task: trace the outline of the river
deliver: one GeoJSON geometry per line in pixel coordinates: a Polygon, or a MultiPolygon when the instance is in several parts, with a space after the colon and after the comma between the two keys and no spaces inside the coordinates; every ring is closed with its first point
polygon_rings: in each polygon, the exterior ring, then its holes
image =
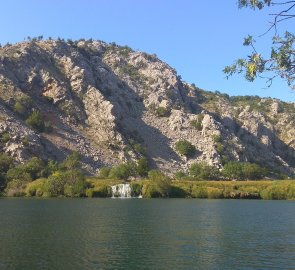
{"type": "Polygon", "coordinates": [[[2,198],[0,202],[0,269],[139,269],[256,269],[295,269],[295,201],[223,200],[173,199],[50,199],[2,198]]]}

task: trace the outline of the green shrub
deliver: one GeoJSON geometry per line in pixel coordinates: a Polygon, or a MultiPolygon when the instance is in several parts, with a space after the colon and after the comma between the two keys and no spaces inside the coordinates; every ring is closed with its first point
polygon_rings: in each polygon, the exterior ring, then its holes
{"type": "Polygon", "coordinates": [[[155,190],[157,190],[159,194],[160,192],[161,197],[169,197],[171,189],[171,179],[167,176],[161,172],[157,170],[150,170],[148,174],[148,178],[149,178],[152,185],[154,185],[155,190]]]}
{"type": "Polygon", "coordinates": [[[22,165],[20,165],[24,167],[25,172],[29,173],[31,177],[33,180],[38,178],[42,176],[42,173],[45,167],[45,163],[40,159],[36,157],[34,157],[29,160],[29,161],[22,165]]]}
{"type": "Polygon", "coordinates": [[[94,197],[105,198],[110,197],[112,196],[112,192],[110,186],[106,185],[103,185],[96,189],[94,188],[87,189],[86,192],[86,196],[89,197],[94,197]]]}
{"type": "Polygon", "coordinates": [[[84,176],[80,170],[76,169],[72,170],[65,171],[60,171],[56,172],[48,178],[47,187],[49,196],[54,197],[60,196],[75,197],[82,197],[85,193],[86,184],[84,176]]]}
{"type": "Polygon", "coordinates": [[[2,145],[6,143],[10,140],[10,134],[7,132],[3,132],[0,136],[0,142],[2,145]]]}
{"type": "Polygon", "coordinates": [[[137,175],[138,175],[142,177],[146,177],[148,174],[149,169],[149,165],[148,161],[146,157],[143,157],[139,159],[137,163],[136,169],[137,175]]]}
{"type": "Polygon", "coordinates": [[[13,109],[14,111],[15,112],[21,115],[22,115],[26,113],[26,109],[24,105],[22,105],[18,100],[14,105],[13,109]]]}
{"type": "Polygon", "coordinates": [[[143,184],[142,191],[142,196],[145,198],[157,198],[161,197],[161,193],[157,190],[156,186],[149,182],[147,182],[143,184]]]}
{"type": "Polygon", "coordinates": [[[208,165],[204,163],[194,163],[190,166],[189,171],[190,176],[194,178],[194,179],[205,180],[215,180],[219,178],[220,176],[219,170],[216,167],[208,165]]]}
{"type": "Polygon", "coordinates": [[[146,153],[146,150],[141,144],[137,143],[136,142],[133,146],[135,151],[143,155],[147,154],[146,153]]]}
{"type": "Polygon", "coordinates": [[[267,170],[264,168],[263,168],[257,164],[251,163],[243,163],[243,176],[245,179],[252,180],[260,179],[264,177],[267,173],[267,170]]]}
{"type": "Polygon", "coordinates": [[[181,187],[172,185],[171,188],[170,193],[170,197],[175,198],[186,198],[188,195],[189,194],[185,191],[187,190],[182,189],[181,187]]]}
{"type": "Polygon", "coordinates": [[[185,172],[181,171],[177,171],[174,175],[174,179],[179,180],[179,179],[183,179],[187,177],[187,174],[185,172]]]}
{"type": "Polygon", "coordinates": [[[223,173],[224,177],[228,179],[245,180],[245,179],[250,180],[262,179],[266,174],[267,176],[267,170],[258,165],[253,163],[243,162],[229,162],[224,165],[223,173]]]}
{"type": "Polygon", "coordinates": [[[45,167],[45,163],[37,157],[34,157],[30,159],[30,160],[23,164],[20,164],[14,167],[10,168],[7,172],[7,179],[10,180],[14,180],[14,179],[23,181],[24,182],[28,182],[32,180],[36,179],[42,176],[43,176],[42,173],[45,167]]]}
{"type": "Polygon", "coordinates": [[[10,197],[20,197],[25,195],[23,189],[25,186],[24,182],[20,180],[13,180],[8,183],[6,188],[5,191],[7,196],[10,197]]]}
{"type": "Polygon", "coordinates": [[[112,178],[116,179],[127,180],[130,176],[134,176],[136,173],[136,164],[135,164],[132,162],[127,162],[129,163],[121,164],[120,164],[114,167],[110,170],[109,177],[112,178]]]}
{"type": "Polygon", "coordinates": [[[77,169],[81,168],[80,158],[81,158],[79,153],[75,151],[74,150],[71,154],[66,157],[64,161],[60,164],[59,168],[62,170],[70,170],[77,169]]]}
{"type": "Polygon", "coordinates": [[[199,131],[201,131],[203,127],[202,124],[202,123],[204,116],[203,114],[199,114],[197,117],[197,119],[195,119],[191,121],[190,120],[190,125],[199,131]]]}
{"type": "Polygon", "coordinates": [[[158,117],[168,117],[170,114],[170,110],[167,108],[159,106],[160,107],[156,108],[155,113],[158,117]]]}
{"type": "Polygon", "coordinates": [[[7,154],[2,152],[1,154],[0,152],[0,173],[6,173],[9,169],[13,163],[13,161],[12,157],[11,157],[7,154]]]}
{"type": "Polygon", "coordinates": [[[221,143],[222,139],[221,140],[221,135],[216,135],[216,134],[212,136],[213,141],[216,143],[221,143]]]}
{"type": "Polygon", "coordinates": [[[191,126],[199,131],[201,131],[203,127],[202,124],[202,122],[200,122],[197,120],[193,120],[189,122],[191,123],[190,124],[191,126]]]}
{"type": "Polygon", "coordinates": [[[108,178],[111,170],[111,168],[107,167],[101,167],[99,170],[99,178],[108,178]]]}
{"type": "Polygon", "coordinates": [[[30,112],[32,107],[32,103],[33,103],[31,98],[27,96],[23,96],[19,98],[18,99],[14,105],[13,110],[22,117],[24,118],[27,117],[30,112]]]}
{"type": "Polygon", "coordinates": [[[187,157],[193,157],[196,151],[196,148],[191,143],[186,140],[180,140],[175,144],[175,148],[177,152],[181,155],[183,155],[187,157]]]}
{"type": "Polygon", "coordinates": [[[140,194],[141,196],[143,184],[136,182],[135,183],[134,181],[130,183],[132,191],[132,196],[138,197],[140,194]]]}
{"type": "Polygon", "coordinates": [[[23,183],[31,181],[32,179],[31,175],[25,170],[25,166],[21,165],[18,165],[18,166],[11,168],[8,170],[6,176],[8,181],[15,180],[17,180],[23,182],[23,183]]]}
{"type": "Polygon", "coordinates": [[[45,124],[42,116],[40,112],[36,110],[31,113],[31,115],[27,118],[26,123],[27,125],[36,130],[39,132],[43,132],[45,129],[45,124]]]}
{"type": "Polygon", "coordinates": [[[25,192],[26,196],[33,197],[31,196],[42,197],[43,195],[46,196],[47,194],[47,179],[43,178],[41,178],[27,184],[25,188],[25,192]]]}

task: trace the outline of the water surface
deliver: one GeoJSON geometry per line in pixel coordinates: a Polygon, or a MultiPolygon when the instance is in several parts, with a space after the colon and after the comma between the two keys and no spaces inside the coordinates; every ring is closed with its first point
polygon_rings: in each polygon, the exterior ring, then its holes
{"type": "Polygon", "coordinates": [[[147,199],[22,199],[0,199],[0,269],[191,269],[295,269],[295,202],[287,201],[209,200],[185,199],[147,199]]]}

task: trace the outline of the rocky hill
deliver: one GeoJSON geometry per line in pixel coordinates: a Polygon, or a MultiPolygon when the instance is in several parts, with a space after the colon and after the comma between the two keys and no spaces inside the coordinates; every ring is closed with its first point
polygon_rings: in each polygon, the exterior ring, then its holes
{"type": "Polygon", "coordinates": [[[167,172],[173,172],[186,169],[193,162],[204,161],[220,168],[230,160],[255,162],[276,171],[291,174],[295,169],[295,104],[283,102],[275,99],[254,97],[230,97],[224,94],[207,92],[182,81],[175,70],[154,55],[131,50],[128,46],[123,47],[98,41],[34,40],[0,47],[0,136],[1,150],[14,157],[15,162],[22,162],[33,156],[37,156],[45,160],[52,159],[61,160],[72,151],[77,151],[81,154],[84,167],[89,173],[95,173],[102,166],[109,166],[130,160],[135,160],[144,155],[148,157],[151,165],[167,172]],[[196,153],[190,158],[179,155],[175,149],[175,143],[180,140],[187,140],[196,147],[196,153]]]}

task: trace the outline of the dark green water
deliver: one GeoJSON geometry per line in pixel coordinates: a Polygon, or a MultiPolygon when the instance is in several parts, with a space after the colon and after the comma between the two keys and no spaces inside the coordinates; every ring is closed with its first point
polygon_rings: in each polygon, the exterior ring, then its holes
{"type": "Polygon", "coordinates": [[[170,199],[166,200],[116,199],[0,199],[0,269],[143,269],[295,269],[295,202],[285,201],[255,201],[170,199]]]}

